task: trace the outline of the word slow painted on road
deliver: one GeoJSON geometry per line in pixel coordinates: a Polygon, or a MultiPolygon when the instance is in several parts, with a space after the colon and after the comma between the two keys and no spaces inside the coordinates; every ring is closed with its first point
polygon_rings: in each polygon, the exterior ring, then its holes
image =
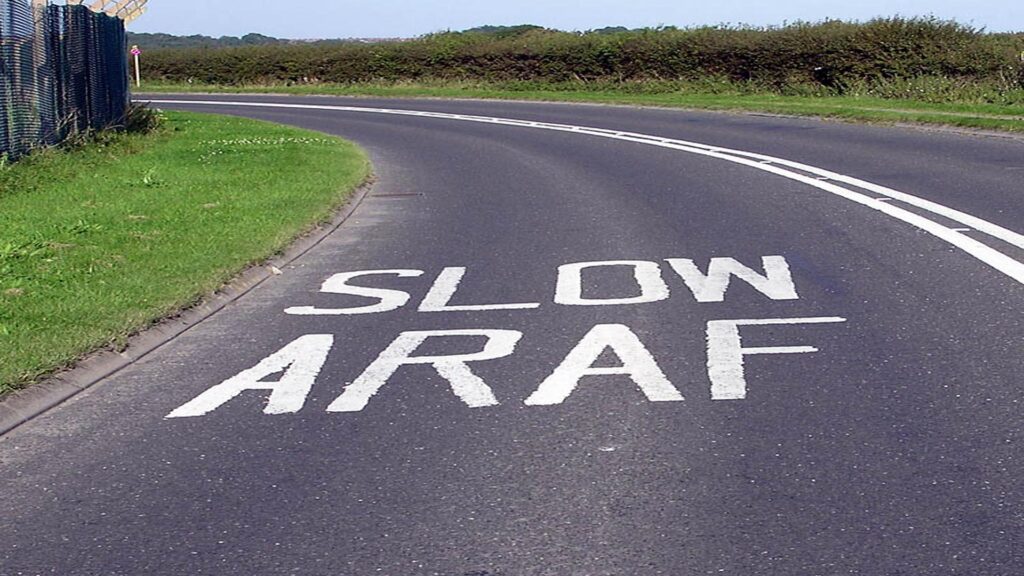
{"type": "MultiPolygon", "coordinates": [[[[800,300],[787,260],[781,256],[765,256],[758,270],[731,258],[713,258],[704,272],[694,260],[675,258],[663,261],[611,261],[572,263],[558,267],[553,305],[572,307],[625,306],[665,301],[672,296],[666,276],[679,279],[693,299],[700,303],[724,302],[733,279],[742,281],[771,301],[800,300]],[[585,295],[585,275],[616,269],[630,271],[635,282],[627,294],[585,295]]],[[[521,331],[501,329],[456,329],[401,332],[356,379],[348,383],[326,410],[333,413],[360,412],[403,366],[430,365],[450,384],[452,393],[472,409],[499,405],[492,388],[473,371],[471,364],[513,356],[524,335],[521,331]],[[431,339],[461,339],[477,344],[472,349],[454,354],[436,355],[416,354],[431,339]]],[[[621,324],[594,325],[524,402],[527,406],[556,406],[569,398],[587,376],[618,375],[627,377],[650,402],[681,402],[685,399],[632,328],[621,324]],[[599,359],[609,351],[619,359],[619,366],[597,366],[599,359]]],[[[333,334],[309,334],[298,338],[250,368],[209,389],[169,414],[168,418],[204,417],[243,393],[261,393],[268,396],[264,414],[293,414],[302,410],[335,344],[333,334]]],[[[841,316],[712,320],[706,326],[708,375],[712,400],[742,400],[748,397],[744,358],[753,355],[800,354],[819,352],[814,346],[792,345],[747,348],[742,345],[740,327],[846,323],[841,316]]],[[[333,275],[322,284],[321,293],[361,300],[358,305],[334,308],[299,306],[284,310],[291,316],[345,316],[389,313],[409,306],[412,297],[407,291],[358,285],[381,277],[418,278],[428,273],[417,269],[388,269],[346,272],[333,275]]],[[[452,304],[467,273],[466,267],[443,268],[416,309],[420,313],[484,312],[502,310],[533,310],[543,306],[538,302],[461,305],[452,304]]]]}

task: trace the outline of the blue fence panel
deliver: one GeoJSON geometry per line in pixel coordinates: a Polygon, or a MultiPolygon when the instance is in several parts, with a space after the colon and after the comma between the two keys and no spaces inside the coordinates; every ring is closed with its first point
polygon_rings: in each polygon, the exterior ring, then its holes
{"type": "Polygon", "coordinates": [[[126,35],[123,20],[91,11],[84,6],[53,5],[36,8],[27,0],[0,0],[0,141],[0,154],[14,160],[35,148],[57,144],[76,134],[116,126],[124,120],[129,101],[129,75],[126,35]]]}

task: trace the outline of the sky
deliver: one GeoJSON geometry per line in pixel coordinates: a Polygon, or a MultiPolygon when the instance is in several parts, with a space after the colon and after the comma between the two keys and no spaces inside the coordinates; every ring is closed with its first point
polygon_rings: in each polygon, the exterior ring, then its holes
{"type": "Polygon", "coordinates": [[[411,37],[444,30],[460,30],[482,25],[532,24],[567,30],[582,30],[612,26],[640,27],[664,25],[687,26],[724,24],[777,25],[798,20],[815,21],[826,19],[864,20],[879,16],[937,16],[993,31],[1024,31],[1024,0],[778,0],[774,2],[759,0],[506,0],[499,2],[473,2],[453,0],[149,0],[148,12],[129,27],[135,32],[162,32],[180,35],[239,36],[252,32],[283,38],[382,38],[411,37]]]}

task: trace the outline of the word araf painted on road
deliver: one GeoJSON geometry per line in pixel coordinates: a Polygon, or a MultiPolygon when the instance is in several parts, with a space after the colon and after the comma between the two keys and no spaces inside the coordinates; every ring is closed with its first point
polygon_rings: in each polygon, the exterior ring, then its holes
{"type": "MultiPolygon", "coordinates": [[[[666,259],[667,267],[652,261],[612,261],[565,264],[558,269],[554,305],[571,307],[622,306],[659,302],[671,297],[666,276],[678,277],[698,303],[724,302],[731,282],[738,278],[774,302],[800,299],[785,257],[766,256],[759,271],[731,258],[712,258],[705,274],[694,261],[687,259],[666,259]],[[584,273],[611,268],[631,269],[636,285],[628,294],[597,298],[584,296],[584,273]]],[[[471,364],[512,356],[524,333],[514,330],[492,329],[402,331],[356,379],[347,385],[329,406],[327,412],[360,412],[404,365],[430,365],[450,384],[452,392],[472,409],[499,405],[492,388],[472,371],[471,364]],[[460,338],[485,344],[457,354],[417,355],[428,339],[460,338]]],[[[589,330],[565,358],[524,402],[531,406],[561,405],[588,375],[625,375],[652,402],[683,402],[683,394],[673,385],[639,337],[625,324],[600,324],[589,330]],[[600,357],[609,351],[618,357],[620,366],[596,366],[600,357]]],[[[250,390],[268,394],[265,414],[292,414],[301,410],[333,348],[334,336],[329,334],[311,334],[300,337],[247,370],[211,388],[168,415],[168,419],[204,416],[250,390]],[[275,381],[265,380],[280,373],[275,381]]],[[[797,345],[744,348],[739,328],[746,326],[829,324],[847,321],[838,317],[808,317],[720,320],[707,322],[707,368],[713,400],[742,400],[748,396],[743,357],[753,355],[817,353],[815,346],[797,345]]],[[[403,290],[365,287],[353,282],[372,277],[417,278],[427,272],[410,268],[345,272],[329,277],[320,289],[322,293],[365,299],[360,306],[339,308],[295,307],[284,311],[293,316],[344,316],[387,313],[408,307],[412,296],[403,290]]],[[[448,313],[538,309],[541,302],[464,305],[451,304],[468,270],[460,267],[442,269],[416,310],[422,313],[448,313]]]]}

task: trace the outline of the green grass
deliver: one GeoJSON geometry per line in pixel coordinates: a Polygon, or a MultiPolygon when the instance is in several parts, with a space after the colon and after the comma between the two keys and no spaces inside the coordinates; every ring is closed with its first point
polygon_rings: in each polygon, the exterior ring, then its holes
{"type": "Polygon", "coordinates": [[[76,149],[45,151],[0,169],[0,393],[19,388],[100,348],[122,345],[131,334],[202,299],[248,266],[275,254],[318,221],[324,221],[369,176],[369,161],[355,145],[316,133],[249,120],[196,114],[170,113],[165,127],[150,135],[113,135],[76,149]]]}
{"type": "Polygon", "coordinates": [[[400,83],[343,85],[274,85],[224,86],[189,84],[151,83],[143,86],[143,91],[150,92],[263,93],[306,95],[368,96],[409,98],[416,97],[506,99],[558,102],[580,102],[754,112],[823,117],[853,121],[932,124],[968,128],[1024,132],[1024,106],[981,103],[956,103],[926,102],[909,99],[892,99],[863,96],[783,95],[768,93],[724,93],[693,91],[650,92],[630,89],[565,89],[530,86],[490,86],[477,83],[400,83]]]}

